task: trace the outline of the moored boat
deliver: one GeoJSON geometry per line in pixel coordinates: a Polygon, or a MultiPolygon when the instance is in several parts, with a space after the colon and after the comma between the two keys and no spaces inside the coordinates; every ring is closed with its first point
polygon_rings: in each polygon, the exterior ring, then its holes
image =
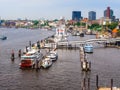
{"type": "Polygon", "coordinates": [[[21,61],[19,65],[20,65],[20,68],[32,68],[33,67],[34,68],[36,62],[40,60],[41,60],[42,56],[42,53],[40,51],[33,49],[29,51],[25,54],[21,56],[21,61]]]}
{"type": "Polygon", "coordinates": [[[56,34],[54,36],[54,41],[57,42],[63,41],[67,41],[67,37],[68,37],[67,33],[65,29],[65,25],[60,25],[60,26],[56,28],[56,34]]]}
{"type": "Polygon", "coordinates": [[[7,37],[3,35],[1,36],[0,37],[1,40],[6,40],[7,38],[7,37]]]}
{"type": "Polygon", "coordinates": [[[93,45],[91,44],[85,44],[84,47],[84,51],[87,53],[93,53],[93,45]]]}
{"type": "Polygon", "coordinates": [[[77,36],[84,37],[84,33],[81,31],[75,31],[71,34],[74,36],[77,36]]]}
{"type": "Polygon", "coordinates": [[[50,58],[52,61],[56,61],[58,59],[58,55],[56,51],[50,51],[46,57],[50,58]]]}
{"type": "Polygon", "coordinates": [[[42,60],[41,65],[43,68],[47,68],[51,66],[52,64],[52,60],[50,58],[46,57],[42,60]]]}

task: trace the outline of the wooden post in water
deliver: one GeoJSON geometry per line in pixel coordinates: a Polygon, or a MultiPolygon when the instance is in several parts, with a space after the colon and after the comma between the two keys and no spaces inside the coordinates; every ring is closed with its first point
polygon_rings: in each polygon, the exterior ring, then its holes
{"type": "Polygon", "coordinates": [[[19,59],[21,56],[21,49],[19,49],[18,54],[19,59]]]}
{"type": "Polygon", "coordinates": [[[113,79],[111,79],[111,90],[113,90],[113,79]]]}
{"type": "Polygon", "coordinates": [[[99,89],[99,85],[97,84],[99,84],[98,79],[99,81],[98,75],[96,75],[96,84],[97,90],[99,89]]]}
{"type": "Polygon", "coordinates": [[[37,72],[39,68],[38,65],[39,61],[37,59],[36,62],[36,70],[37,72]]]}
{"type": "Polygon", "coordinates": [[[15,57],[13,49],[11,55],[11,60],[14,61],[15,57]]]}
{"type": "Polygon", "coordinates": [[[86,82],[85,84],[86,80],[84,77],[83,81],[83,85],[82,90],[86,90],[86,82]]]}
{"type": "Polygon", "coordinates": [[[29,41],[29,44],[31,50],[31,41],[29,41]]]}
{"type": "Polygon", "coordinates": [[[76,49],[76,43],[75,45],[75,51],[76,49]]]}
{"type": "Polygon", "coordinates": [[[89,62],[89,69],[91,72],[91,62],[89,62]]]}
{"type": "Polygon", "coordinates": [[[88,78],[88,90],[90,90],[90,78],[88,78]]]}
{"type": "Polygon", "coordinates": [[[26,45],[26,52],[28,52],[28,47],[26,45]]]}

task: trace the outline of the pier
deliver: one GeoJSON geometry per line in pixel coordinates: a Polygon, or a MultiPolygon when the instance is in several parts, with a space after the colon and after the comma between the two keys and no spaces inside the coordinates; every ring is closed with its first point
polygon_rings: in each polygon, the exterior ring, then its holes
{"type": "Polygon", "coordinates": [[[86,71],[86,72],[91,70],[91,62],[89,62],[87,61],[87,57],[83,47],[80,47],[80,57],[81,67],[82,71],[86,71]]]}
{"type": "Polygon", "coordinates": [[[67,48],[70,49],[77,49],[81,46],[85,45],[85,44],[89,43],[93,45],[97,44],[95,45],[101,44],[105,47],[119,47],[120,38],[113,38],[109,39],[90,39],[86,40],[74,41],[67,41],[54,43],[52,42],[53,43],[48,42],[50,43],[45,43],[46,45],[44,46],[52,48],[54,46],[55,46],[59,49],[67,48]]]}

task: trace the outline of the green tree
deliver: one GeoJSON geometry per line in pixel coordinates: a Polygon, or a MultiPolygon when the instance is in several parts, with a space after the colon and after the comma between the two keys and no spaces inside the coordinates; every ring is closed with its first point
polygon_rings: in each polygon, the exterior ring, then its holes
{"type": "Polygon", "coordinates": [[[80,22],[77,22],[73,25],[76,26],[80,26],[80,22]]]}
{"type": "Polygon", "coordinates": [[[107,25],[108,28],[112,30],[118,26],[118,22],[112,22],[112,23],[107,25]]]}
{"type": "Polygon", "coordinates": [[[100,30],[101,29],[101,25],[97,24],[93,24],[90,26],[88,26],[89,29],[94,30],[100,30]]]}
{"type": "Polygon", "coordinates": [[[35,26],[36,26],[40,23],[39,22],[38,20],[33,20],[35,21],[32,21],[35,26]]]}

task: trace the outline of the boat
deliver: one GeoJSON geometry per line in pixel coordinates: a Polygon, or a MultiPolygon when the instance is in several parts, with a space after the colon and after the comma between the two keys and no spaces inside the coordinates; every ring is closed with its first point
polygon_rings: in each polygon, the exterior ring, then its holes
{"type": "Polygon", "coordinates": [[[49,54],[45,56],[49,58],[53,61],[56,61],[58,59],[58,55],[56,51],[51,51],[48,53],[49,54]]]}
{"type": "Polygon", "coordinates": [[[56,42],[67,41],[67,37],[68,37],[67,33],[65,29],[65,25],[60,25],[60,26],[56,28],[56,32],[54,36],[54,42],[56,42]]]}
{"type": "Polygon", "coordinates": [[[1,40],[6,40],[8,38],[6,36],[2,35],[0,37],[1,40]]]}
{"type": "Polygon", "coordinates": [[[84,33],[82,32],[80,32],[80,37],[84,37],[84,33]]]}
{"type": "Polygon", "coordinates": [[[43,68],[47,68],[51,66],[52,64],[52,60],[50,58],[46,57],[42,60],[41,65],[43,68]]]}
{"type": "Polygon", "coordinates": [[[42,57],[42,53],[38,50],[34,49],[31,49],[31,50],[27,52],[23,55],[21,56],[21,60],[20,65],[19,63],[20,68],[32,68],[33,66],[33,69],[37,61],[40,61],[42,57]]]}
{"type": "Polygon", "coordinates": [[[91,44],[85,44],[84,47],[84,52],[89,53],[93,53],[93,45],[91,44]]]}
{"type": "Polygon", "coordinates": [[[74,36],[77,36],[84,37],[84,33],[81,31],[75,31],[71,34],[74,36]]]}

